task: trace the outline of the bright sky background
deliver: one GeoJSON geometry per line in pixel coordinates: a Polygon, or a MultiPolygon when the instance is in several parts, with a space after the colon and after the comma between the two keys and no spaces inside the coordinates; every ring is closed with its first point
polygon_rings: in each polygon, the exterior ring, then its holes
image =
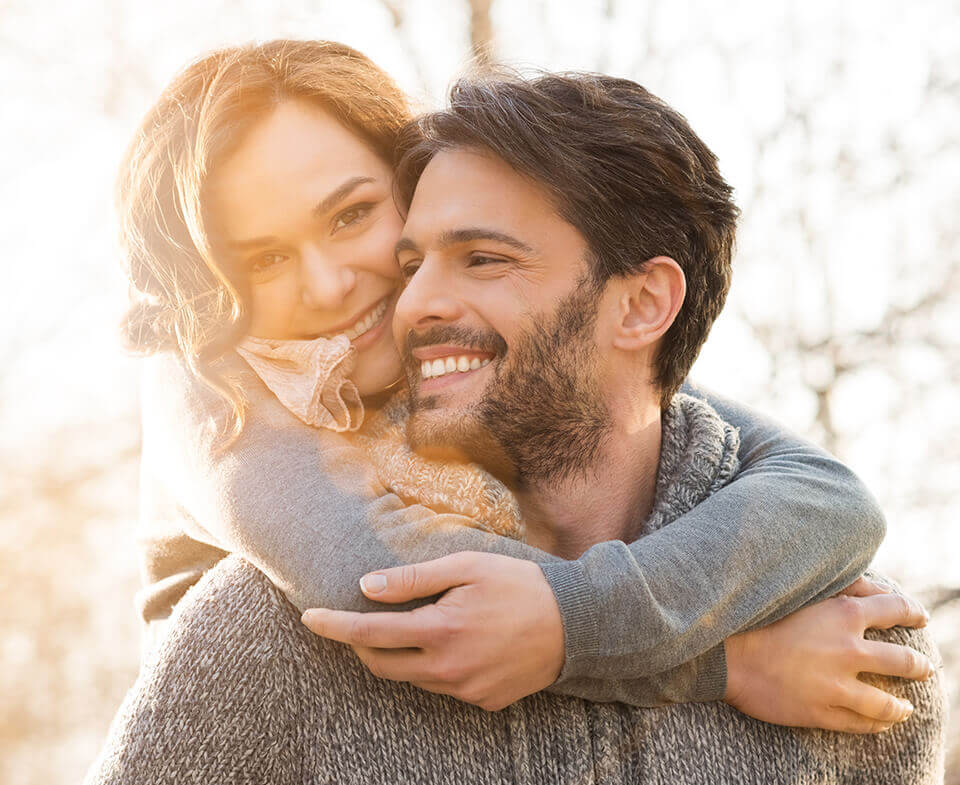
{"type": "MultiPolygon", "coordinates": [[[[406,15],[398,30],[382,0],[1,0],[0,5],[0,236],[5,284],[0,312],[0,628],[0,690],[10,719],[0,718],[0,779],[12,785],[73,782],[98,750],[110,718],[135,671],[137,633],[131,598],[136,582],[136,500],[137,360],[121,354],[116,328],[125,307],[125,286],[115,239],[112,192],[118,162],[140,118],[179,68],[214,47],[277,37],[334,39],[364,50],[428,107],[441,102],[447,85],[468,63],[467,0],[392,0],[406,15]]],[[[811,386],[830,379],[833,367],[826,352],[797,352],[798,337],[807,343],[886,326],[885,312],[937,291],[948,265],[960,266],[960,9],[950,0],[493,0],[497,55],[518,66],[606,71],[638,80],[681,111],[718,157],[744,211],[731,296],[694,371],[695,379],[750,404],[814,439],[823,439],[811,386]],[[775,335],[765,348],[749,327],[747,319],[775,335]]],[[[832,400],[839,452],[880,498],[890,525],[877,564],[914,592],[936,584],[960,586],[960,290],[943,305],[906,329],[868,364],[836,384],[832,400]]],[[[930,625],[945,655],[960,650],[955,614],[946,609],[930,625]]],[[[856,343],[853,360],[866,356],[856,343]]]]}
{"type": "MultiPolygon", "coordinates": [[[[499,1],[493,8],[499,53],[509,62],[555,69],[599,69],[636,78],[681,110],[716,153],[739,194],[750,195],[757,184],[756,141],[796,105],[808,108],[808,139],[786,140],[764,163],[765,194],[746,213],[731,307],[718,325],[696,370],[696,377],[718,390],[761,407],[799,431],[812,432],[813,399],[785,376],[772,385],[770,362],[735,315],[738,308],[763,321],[789,316],[804,335],[872,325],[888,302],[922,289],[937,269],[937,230],[956,222],[960,193],[960,156],[939,151],[958,126],[957,105],[929,103],[924,92],[934,60],[957,56],[960,30],[956,8],[947,2],[661,2],[614,2],[615,19],[603,18],[604,2],[499,1]],[[857,174],[852,186],[827,166],[841,147],[851,150],[857,174]],[[911,175],[895,188],[889,145],[895,135],[911,175]],[[789,221],[799,203],[805,206],[812,246],[789,221]],[[825,279],[841,304],[831,326],[822,293],[825,279]]],[[[114,335],[126,292],[113,239],[112,186],[117,164],[136,122],[174,72],[190,59],[218,45],[283,36],[339,39],[366,52],[427,104],[441,101],[445,87],[467,62],[466,4],[441,0],[409,1],[401,32],[379,2],[166,0],[162,3],[85,0],[57,4],[10,0],[0,10],[0,82],[5,103],[0,131],[0,242],[6,257],[5,307],[0,312],[0,450],[26,452],[64,426],[100,421],[107,441],[111,423],[136,408],[136,361],[121,355],[114,335]]],[[[931,424],[958,403],[956,387],[892,422],[886,414],[897,399],[882,374],[867,374],[836,395],[837,417],[849,435],[846,457],[897,515],[880,562],[922,585],[938,576],[960,580],[943,538],[956,547],[956,503],[908,516],[897,505],[897,477],[913,477],[931,424]]],[[[938,353],[914,349],[903,360],[903,372],[936,382],[944,361],[938,353]]],[[[957,487],[958,462],[924,468],[946,492],[957,487]]],[[[818,369],[796,368],[797,379],[818,369]]]]}

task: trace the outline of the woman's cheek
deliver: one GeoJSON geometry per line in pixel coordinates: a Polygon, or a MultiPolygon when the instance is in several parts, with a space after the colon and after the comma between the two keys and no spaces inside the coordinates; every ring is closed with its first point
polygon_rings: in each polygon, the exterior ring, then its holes
{"type": "Polygon", "coordinates": [[[391,210],[389,214],[384,216],[366,233],[361,237],[363,257],[366,261],[366,266],[372,271],[383,277],[393,280],[399,280],[400,273],[394,249],[402,233],[403,221],[395,211],[391,210]]]}
{"type": "Polygon", "coordinates": [[[281,275],[269,281],[251,284],[251,314],[250,333],[256,337],[271,338],[288,338],[296,331],[293,323],[298,312],[300,299],[295,277],[290,275],[281,275]]]}

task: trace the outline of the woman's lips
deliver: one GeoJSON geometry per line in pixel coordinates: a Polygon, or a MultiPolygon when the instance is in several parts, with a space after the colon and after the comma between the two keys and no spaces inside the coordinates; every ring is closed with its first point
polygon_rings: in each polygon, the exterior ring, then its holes
{"type": "Polygon", "coordinates": [[[345,335],[349,340],[353,341],[361,337],[370,330],[379,325],[386,313],[390,304],[391,295],[382,298],[350,321],[342,323],[339,327],[330,328],[303,335],[301,340],[313,340],[319,338],[333,338],[339,335],[345,335]]]}
{"type": "Polygon", "coordinates": [[[378,308],[379,318],[362,334],[350,341],[359,353],[379,342],[385,334],[390,334],[390,328],[392,324],[395,301],[395,298],[387,298],[383,299],[382,312],[378,308]]]}

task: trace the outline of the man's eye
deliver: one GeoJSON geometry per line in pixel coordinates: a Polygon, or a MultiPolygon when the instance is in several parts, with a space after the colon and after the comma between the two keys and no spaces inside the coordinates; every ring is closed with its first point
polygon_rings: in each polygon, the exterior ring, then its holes
{"type": "Polygon", "coordinates": [[[274,268],[286,262],[290,257],[282,254],[268,253],[255,258],[250,266],[251,271],[256,273],[263,272],[274,268]]]}
{"type": "Polygon", "coordinates": [[[492,264],[500,264],[505,263],[506,260],[498,258],[480,255],[470,256],[468,266],[471,267],[484,266],[492,264]]]}
{"type": "Polygon", "coordinates": [[[366,204],[360,204],[349,208],[338,214],[334,220],[332,230],[333,234],[334,233],[357,223],[367,216],[371,212],[372,205],[366,204]]]}

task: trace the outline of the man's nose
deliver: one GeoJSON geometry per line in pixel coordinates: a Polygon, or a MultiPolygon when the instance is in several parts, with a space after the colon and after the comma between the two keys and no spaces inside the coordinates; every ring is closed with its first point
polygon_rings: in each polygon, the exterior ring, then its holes
{"type": "Polygon", "coordinates": [[[395,310],[395,323],[398,329],[398,334],[404,334],[411,329],[423,329],[437,324],[454,322],[462,316],[462,305],[456,293],[454,282],[444,273],[443,266],[425,261],[408,282],[398,299],[395,310]]]}
{"type": "Polygon", "coordinates": [[[320,249],[309,249],[302,253],[300,263],[300,276],[301,298],[304,305],[313,309],[326,309],[335,310],[341,307],[356,285],[356,273],[351,265],[328,254],[323,253],[320,249]]]}

